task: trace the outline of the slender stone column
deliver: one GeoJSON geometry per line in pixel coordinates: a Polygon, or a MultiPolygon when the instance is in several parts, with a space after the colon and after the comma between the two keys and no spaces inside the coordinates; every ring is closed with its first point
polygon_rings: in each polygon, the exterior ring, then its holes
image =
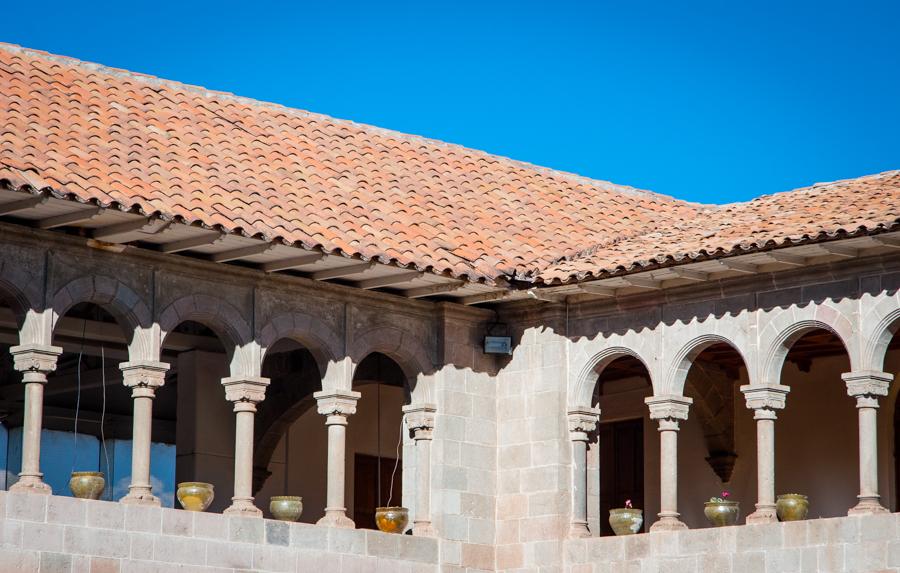
{"type": "Polygon", "coordinates": [[[57,358],[62,352],[61,348],[45,345],[30,344],[12,347],[10,351],[14,359],[15,370],[22,372],[25,389],[24,417],[22,439],[22,463],[18,481],[9,488],[10,491],[48,494],[52,493],[50,486],[43,482],[40,467],[40,454],[44,385],[47,381],[47,375],[55,370],[57,358]]]}
{"type": "Polygon", "coordinates": [[[747,407],[754,410],[754,418],[757,422],[757,496],[756,511],[746,518],[747,524],[760,523],[777,523],[775,496],[775,422],[777,415],[776,410],[784,408],[789,387],[781,385],[763,386],[745,385],[740,388],[745,396],[747,407]]]}
{"type": "Polygon", "coordinates": [[[651,526],[650,531],[662,531],[686,529],[687,525],[678,519],[680,515],[677,508],[677,435],[680,420],[686,420],[692,399],[682,396],[668,395],[670,396],[655,396],[644,399],[650,410],[650,418],[659,421],[661,463],[660,472],[661,477],[660,490],[660,511],[658,515],[660,519],[651,526]]]}
{"type": "Polygon", "coordinates": [[[128,494],[121,499],[121,503],[160,506],[160,500],[152,494],[152,487],[150,481],[150,460],[152,425],[152,408],[156,389],[163,386],[165,381],[165,374],[169,367],[166,363],[148,361],[123,362],[119,366],[122,372],[124,385],[132,389],[133,409],[132,460],[131,482],[128,494]]]}
{"type": "Polygon", "coordinates": [[[847,386],[848,395],[856,398],[859,421],[859,461],[860,491],[857,505],[849,511],[849,515],[859,514],[882,513],[889,511],[879,502],[877,446],[877,413],[879,406],[879,398],[888,395],[890,384],[893,378],[892,374],[876,371],[857,371],[841,374],[847,386]]]}
{"type": "Polygon", "coordinates": [[[416,460],[416,487],[413,526],[412,531],[415,536],[436,536],[431,521],[430,503],[431,493],[431,444],[435,418],[436,407],[431,404],[404,405],[403,410],[405,414],[407,426],[412,433],[415,442],[416,460]]]}
{"type": "Polygon", "coordinates": [[[345,447],[347,418],[356,412],[356,403],[362,394],[354,391],[321,391],[314,394],[318,404],[318,412],[326,417],[328,435],[327,487],[325,515],[316,523],[333,527],[355,528],[354,522],[346,516],[345,497],[345,447]]]}
{"type": "Polygon", "coordinates": [[[226,399],[234,403],[234,411],[236,416],[235,441],[234,493],[231,506],[224,510],[224,514],[254,517],[262,517],[262,511],[255,506],[252,493],[253,475],[254,421],[256,404],[263,401],[269,380],[261,377],[232,377],[221,380],[226,392],[226,399]]]}
{"type": "Polygon", "coordinates": [[[587,454],[588,434],[596,429],[600,413],[598,408],[584,407],[568,411],[569,436],[572,442],[573,477],[572,516],[569,532],[569,537],[589,537],[591,533],[588,526],[587,486],[587,454]]]}

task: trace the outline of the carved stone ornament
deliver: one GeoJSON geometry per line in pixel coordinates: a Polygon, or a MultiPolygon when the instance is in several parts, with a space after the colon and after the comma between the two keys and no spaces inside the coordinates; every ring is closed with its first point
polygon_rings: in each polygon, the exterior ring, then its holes
{"type": "Polygon", "coordinates": [[[570,433],[589,433],[596,429],[601,412],[600,408],[583,407],[573,409],[568,411],[568,428],[570,433]]]}
{"type": "Polygon", "coordinates": [[[781,385],[762,386],[754,385],[744,385],[739,388],[745,396],[747,407],[754,410],[771,410],[784,409],[786,402],[786,397],[790,390],[789,386],[781,385]]]}
{"type": "Polygon", "coordinates": [[[319,414],[327,416],[337,415],[340,416],[347,416],[355,414],[357,402],[361,396],[360,392],[352,391],[321,391],[313,393],[313,397],[317,400],[317,409],[319,414]]]}
{"type": "Polygon", "coordinates": [[[430,438],[430,434],[434,427],[435,422],[436,406],[432,404],[412,404],[403,406],[402,410],[406,417],[407,426],[415,437],[430,438]]]}
{"type": "Polygon", "coordinates": [[[158,388],[164,386],[166,373],[169,369],[169,365],[165,363],[149,361],[137,361],[131,362],[120,363],[119,367],[122,373],[124,385],[128,387],[139,387],[158,388]]]}
{"type": "Polygon", "coordinates": [[[240,377],[231,377],[222,379],[222,383],[225,388],[226,395],[226,399],[232,402],[245,402],[258,403],[264,400],[266,388],[269,384],[269,379],[261,377],[251,377],[244,376],[240,377]]]}
{"type": "Polygon", "coordinates": [[[690,406],[694,400],[686,396],[669,395],[667,396],[652,396],[645,399],[650,411],[650,418],[656,420],[667,420],[674,421],[687,419],[690,406]]]}
{"type": "Polygon", "coordinates": [[[18,345],[9,349],[13,357],[15,370],[22,372],[39,372],[48,373],[53,372],[56,368],[57,357],[64,352],[62,348],[52,346],[35,344],[18,345]]]}
{"type": "Polygon", "coordinates": [[[888,395],[891,381],[893,380],[893,375],[889,373],[877,371],[856,371],[842,374],[842,378],[846,383],[848,395],[852,397],[863,397],[870,398],[883,397],[888,395]]]}

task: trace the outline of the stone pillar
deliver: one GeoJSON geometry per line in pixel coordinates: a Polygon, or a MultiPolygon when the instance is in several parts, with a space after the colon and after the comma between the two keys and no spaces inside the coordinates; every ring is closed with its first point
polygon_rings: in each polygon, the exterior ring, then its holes
{"type": "Polygon", "coordinates": [[[596,429],[600,413],[600,409],[584,407],[568,411],[569,436],[572,443],[573,480],[572,501],[572,518],[569,531],[569,537],[589,537],[591,533],[588,526],[587,477],[587,454],[588,434],[596,429]]]}
{"type": "Polygon", "coordinates": [[[132,461],[131,480],[128,494],[121,499],[122,503],[159,506],[160,500],[153,495],[150,480],[150,461],[152,426],[152,409],[156,389],[164,385],[168,364],[150,361],[122,362],[119,366],[122,372],[124,385],[132,389],[133,411],[132,461]]]}
{"type": "Polygon", "coordinates": [[[860,491],[857,505],[849,511],[849,515],[859,514],[882,513],[889,511],[879,502],[877,447],[877,413],[879,406],[879,398],[888,395],[890,384],[893,378],[892,374],[876,371],[857,371],[841,374],[846,384],[848,395],[856,398],[859,422],[859,461],[860,491]]]}
{"type": "Polygon", "coordinates": [[[345,497],[345,450],[347,418],[356,412],[356,404],[362,394],[354,391],[321,391],[314,394],[318,404],[318,412],[326,417],[328,436],[327,489],[325,515],[316,523],[328,526],[354,528],[354,522],[346,516],[345,497]]]}
{"type": "Polygon", "coordinates": [[[775,419],[777,415],[775,411],[783,409],[790,387],[780,385],[766,386],[745,385],[740,387],[747,402],[747,407],[753,410],[753,418],[756,422],[756,511],[747,516],[747,523],[774,523],[779,520],[775,512],[775,419]]]}
{"type": "Polygon", "coordinates": [[[44,385],[47,381],[47,375],[55,370],[57,358],[62,352],[61,348],[46,345],[28,344],[13,347],[9,350],[14,359],[14,366],[16,370],[23,373],[23,382],[25,386],[24,418],[22,437],[22,463],[18,481],[9,488],[9,491],[48,494],[52,493],[50,487],[42,479],[43,475],[40,471],[40,454],[44,385]]]}
{"type": "Polygon", "coordinates": [[[236,418],[235,437],[234,490],[231,506],[224,510],[224,514],[254,517],[262,517],[262,511],[255,506],[252,493],[253,473],[254,423],[257,402],[263,401],[269,380],[261,377],[232,377],[221,380],[226,392],[226,399],[234,403],[234,410],[236,418]]]}
{"type": "Polygon", "coordinates": [[[650,531],[664,531],[686,529],[687,525],[678,519],[680,515],[677,510],[677,435],[680,420],[686,420],[692,399],[682,396],[670,395],[666,396],[654,396],[644,399],[650,410],[650,418],[659,421],[661,463],[660,472],[661,479],[660,488],[660,511],[658,515],[660,519],[651,526],[650,531]]]}
{"type": "Polygon", "coordinates": [[[416,459],[415,464],[416,472],[414,517],[412,531],[415,536],[436,536],[431,521],[430,503],[431,493],[431,444],[435,418],[436,407],[431,404],[416,404],[403,407],[407,426],[412,433],[415,444],[416,459]]]}

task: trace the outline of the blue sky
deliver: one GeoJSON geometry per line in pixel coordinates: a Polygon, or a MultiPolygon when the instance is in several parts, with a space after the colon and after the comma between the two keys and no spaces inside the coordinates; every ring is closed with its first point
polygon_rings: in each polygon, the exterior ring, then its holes
{"type": "Polygon", "coordinates": [[[853,177],[900,167],[900,1],[735,2],[601,1],[589,2],[431,2],[206,3],[183,1],[140,3],[12,2],[5,6],[1,40],[392,129],[427,136],[546,166],[703,202],[730,202],[822,181],[853,177]]]}

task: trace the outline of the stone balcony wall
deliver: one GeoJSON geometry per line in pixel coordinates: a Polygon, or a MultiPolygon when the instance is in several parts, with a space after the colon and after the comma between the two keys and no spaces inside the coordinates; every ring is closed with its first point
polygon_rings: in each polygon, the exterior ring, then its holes
{"type": "Polygon", "coordinates": [[[0,573],[222,573],[235,571],[342,573],[436,573],[439,569],[439,540],[431,538],[385,534],[377,531],[330,528],[255,518],[228,517],[220,514],[194,513],[180,510],[142,507],[111,502],[79,500],[67,497],[0,492],[0,573]]]}
{"type": "Polygon", "coordinates": [[[626,537],[612,537],[566,540],[566,573],[801,573],[900,572],[900,513],[810,520],[799,522],[651,533],[626,537]]]}

